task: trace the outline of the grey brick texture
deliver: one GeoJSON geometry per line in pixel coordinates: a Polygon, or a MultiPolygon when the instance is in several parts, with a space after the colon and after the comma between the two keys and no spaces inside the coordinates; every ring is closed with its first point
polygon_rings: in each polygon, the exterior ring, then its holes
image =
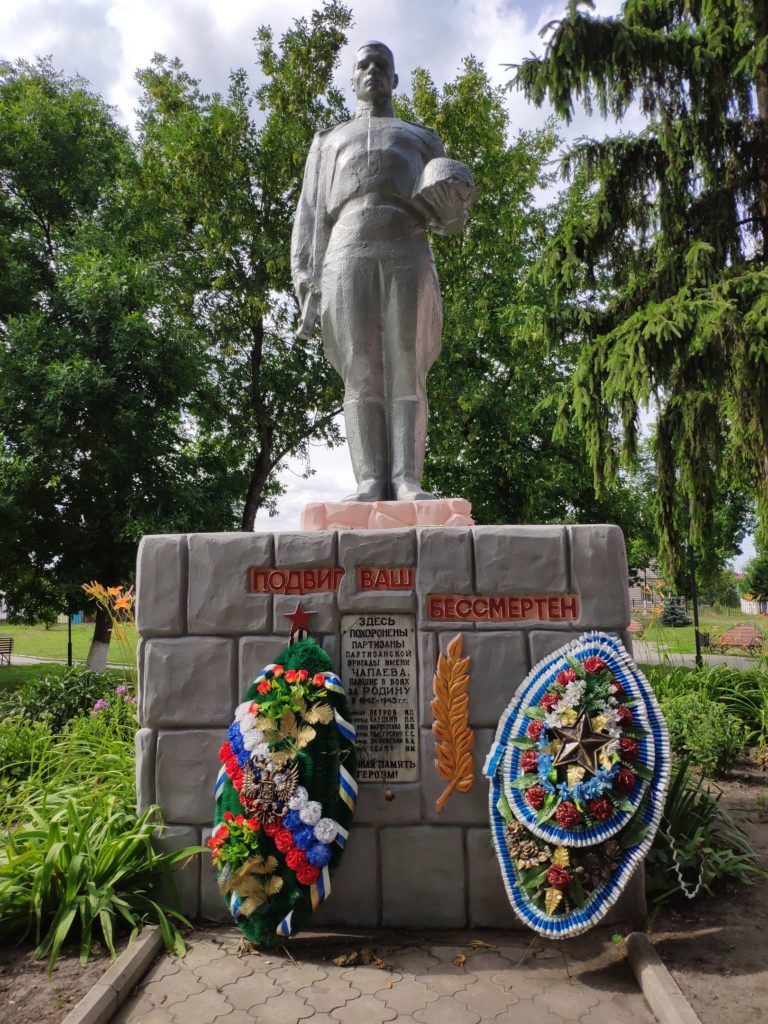
{"type": "MultiPolygon", "coordinates": [[[[136,738],[139,809],[159,802],[168,825],[157,843],[164,850],[202,843],[210,836],[219,750],[235,708],[260,670],[275,659],[287,641],[289,614],[299,601],[312,615],[313,631],[340,671],[340,614],[412,613],[416,627],[419,782],[360,784],[356,817],[343,863],[332,875],[332,894],[313,920],[319,925],[457,928],[468,927],[523,928],[509,906],[488,829],[488,789],[481,771],[500,716],[532,665],[588,628],[604,629],[626,640],[629,613],[625,543],[618,527],[600,525],[399,529],[268,534],[208,534],[143,538],[138,554],[137,615],[141,639],[139,729],[136,738]],[[431,698],[438,655],[459,632],[470,661],[470,722],[475,730],[475,783],[468,793],[453,793],[440,814],[434,804],[446,785],[434,767],[431,698]],[[427,618],[428,594],[493,596],[578,595],[581,612],[578,621],[437,621],[427,618]],[[251,593],[249,569],[343,569],[337,593],[251,593]],[[413,566],[414,589],[368,591],[358,587],[357,569],[413,566]]],[[[176,874],[183,912],[215,921],[229,919],[206,852],[176,874]]],[[[640,872],[612,913],[640,920],[645,910],[640,872]]]]}

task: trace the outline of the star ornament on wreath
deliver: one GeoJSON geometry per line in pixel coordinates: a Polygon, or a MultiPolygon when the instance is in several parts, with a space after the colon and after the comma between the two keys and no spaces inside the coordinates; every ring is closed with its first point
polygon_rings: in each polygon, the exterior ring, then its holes
{"type": "Polygon", "coordinates": [[[571,765],[579,765],[596,777],[600,769],[600,755],[613,742],[611,736],[604,732],[594,730],[587,712],[583,711],[579,716],[573,727],[562,726],[551,728],[552,734],[563,743],[553,760],[553,768],[571,765]]]}

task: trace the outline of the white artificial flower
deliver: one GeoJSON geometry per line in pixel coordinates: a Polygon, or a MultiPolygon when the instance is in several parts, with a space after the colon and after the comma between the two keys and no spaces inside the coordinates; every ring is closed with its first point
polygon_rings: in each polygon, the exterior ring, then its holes
{"type": "Polygon", "coordinates": [[[258,760],[265,761],[269,759],[270,751],[268,744],[264,742],[261,742],[254,747],[253,754],[258,760]]]}
{"type": "Polygon", "coordinates": [[[246,712],[239,720],[240,729],[243,736],[248,731],[253,729],[256,718],[252,713],[246,712]]]}
{"type": "Polygon", "coordinates": [[[247,701],[242,703],[236,708],[235,715],[235,720],[240,721],[243,717],[243,716],[249,713],[252,701],[247,701]]]}
{"type": "Polygon", "coordinates": [[[322,818],[314,825],[314,835],[319,842],[326,844],[332,843],[338,834],[338,825],[332,818],[322,818]]]}
{"type": "Polygon", "coordinates": [[[586,688],[586,682],[580,679],[569,683],[565,692],[558,703],[555,707],[557,711],[562,711],[567,708],[571,708],[575,709],[583,698],[586,688]]]}
{"type": "Polygon", "coordinates": [[[299,814],[303,823],[309,826],[315,826],[321,818],[322,814],[322,808],[320,803],[316,801],[309,801],[301,808],[299,814]]]}
{"type": "Polygon", "coordinates": [[[306,789],[302,786],[298,786],[293,795],[289,800],[288,805],[290,809],[300,811],[308,802],[308,794],[306,789]]]}
{"type": "Polygon", "coordinates": [[[248,731],[243,733],[243,746],[247,751],[252,752],[264,742],[263,733],[255,729],[251,729],[248,731]]]}

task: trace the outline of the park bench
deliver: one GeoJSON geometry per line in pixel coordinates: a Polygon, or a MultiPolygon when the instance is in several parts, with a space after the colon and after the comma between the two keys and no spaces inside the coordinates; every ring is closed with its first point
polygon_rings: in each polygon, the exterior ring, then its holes
{"type": "Polygon", "coordinates": [[[731,627],[710,642],[710,650],[725,653],[729,650],[735,650],[743,652],[751,656],[758,656],[763,652],[764,638],[762,633],[755,625],[745,624],[731,627]]]}
{"type": "Polygon", "coordinates": [[[11,636],[0,636],[0,665],[6,664],[10,665],[11,654],[13,649],[14,638],[11,636]]]}
{"type": "Polygon", "coordinates": [[[628,627],[628,631],[631,637],[639,640],[643,638],[645,630],[643,623],[635,619],[632,619],[628,627]]]}

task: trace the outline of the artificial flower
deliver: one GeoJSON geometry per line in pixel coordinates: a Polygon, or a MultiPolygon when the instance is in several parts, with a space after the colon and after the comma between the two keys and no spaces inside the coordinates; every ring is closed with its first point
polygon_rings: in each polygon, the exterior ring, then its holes
{"type": "Polygon", "coordinates": [[[613,814],[613,806],[607,798],[601,796],[591,800],[587,804],[587,808],[590,816],[597,822],[603,822],[608,820],[613,814]]]}
{"type": "Polygon", "coordinates": [[[573,876],[565,869],[556,865],[552,865],[547,872],[546,878],[547,884],[551,887],[562,891],[568,888],[573,880],[573,876]]]}
{"type": "Polygon", "coordinates": [[[546,792],[541,785],[535,784],[526,791],[524,799],[532,809],[539,811],[544,804],[546,797],[546,792]]]}
{"type": "Polygon", "coordinates": [[[606,662],[596,656],[588,656],[583,662],[583,667],[586,672],[591,674],[595,674],[607,668],[606,662]]]}
{"type": "Polygon", "coordinates": [[[556,823],[561,827],[567,829],[575,828],[583,823],[583,819],[582,815],[574,804],[569,801],[563,801],[557,808],[554,815],[556,823]]]}

